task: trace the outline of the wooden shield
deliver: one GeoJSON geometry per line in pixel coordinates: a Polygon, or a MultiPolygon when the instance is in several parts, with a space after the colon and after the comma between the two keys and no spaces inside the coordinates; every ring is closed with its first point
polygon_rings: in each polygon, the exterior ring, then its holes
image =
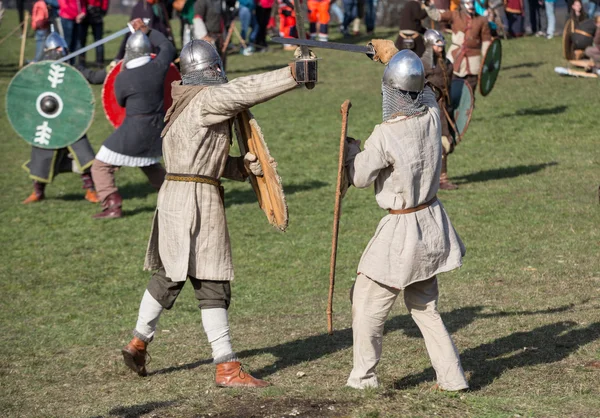
{"type": "Polygon", "coordinates": [[[502,49],[501,41],[498,39],[494,39],[488,49],[482,63],[479,74],[479,90],[482,96],[487,96],[492,91],[498,76],[501,67],[502,49]]]}
{"type": "MultiPolygon", "coordinates": [[[[102,91],[102,103],[107,118],[113,127],[117,128],[122,124],[126,114],[125,108],[120,106],[117,101],[114,90],[114,85],[117,77],[121,70],[123,61],[121,60],[110,72],[107,76],[104,83],[102,91]]],[[[172,103],[171,90],[171,83],[174,81],[181,80],[181,76],[176,66],[172,62],[165,78],[164,89],[164,110],[167,111],[170,107],[172,103]]],[[[152,57],[156,56],[152,53],[152,57]]]]}
{"type": "Polygon", "coordinates": [[[454,123],[457,131],[456,138],[457,143],[461,141],[468,128],[472,114],[474,102],[474,95],[472,89],[468,83],[461,79],[453,79],[451,86],[450,97],[454,123]]]}
{"type": "Polygon", "coordinates": [[[260,127],[252,114],[249,110],[245,110],[237,115],[234,122],[236,134],[241,153],[245,155],[248,151],[255,155],[260,163],[264,174],[258,177],[250,174],[249,178],[257,197],[260,208],[264,211],[268,219],[269,223],[281,231],[285,231],[288,225],[288,210],[281,179],[276,170],[277,164],[273,157],[271,156],[261,131],[260,127]]]}
{"type": "Polygon", "coordinates": [[[8,86],[6,98],[6,110],[10,123],[20,137],[31,145],[46,149],[57,149],[66,147],[76,142],[87,132],[93,120],[95,100],[91,87],[83,75],[76,69],[65,63],[56,63],[49,60],[28,65],[19,71],[13,78],[8,86]]]}
{"type": "Polygon", "coordinates": [[[563,35],[563,57],[568,60],[574,59],[574,46],[572,42],[571,36],[574,28],[574,23],[572,19],[568,19],[564,26],[563,35]]]}

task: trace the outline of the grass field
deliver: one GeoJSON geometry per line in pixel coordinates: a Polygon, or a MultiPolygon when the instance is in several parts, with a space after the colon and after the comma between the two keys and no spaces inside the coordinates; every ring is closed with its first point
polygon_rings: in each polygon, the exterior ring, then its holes
{"type": "MultiPolygon", "coordinates": [[[[460,395],[428,392],[435,379],[420,333],[400,302],[394,308],[386,325],[383,356],[379,369],[383,388],[362,392],[343,387],[352,363],[351,315],[348,294],[359,258],[383,214],[374,201],[372,190],[350,190],[345,200],[340,236],[333,336],[327,335],[325,316],[341,102],[352,99],[349,135],[364,140],[381,117],[380,79],[384,67],[359,55],[320,51],[320,82],[313,91],[300,89],[253,109],[279,166],[289,204],[290,230],[281,234],[268,225],[247,183],[227,182],[225,196],[236,270],[230,314],[234,347],[251,371],[275,384],[264,391],[215,389],[210,354],[192,291],[186,289],[173,309],[164,314],[151,347],[150,377],[141,379],[124,367],[119,350],[130,339],[141,297],[150,274],[141,270],[156,197],[140,170],[124,168],[116,177],[125,201],[123,219],[101,222],[90,219],[99,207],[84,201],[79,176],[63,173],[47,189],[47,201],[26,207],[20,203],[31,191],[31,184],[21,166],[30,149],[11,129],[3,107],[0,113],[1,219],[0,240],[0,417],[362,417],[443,416],[447,417],[600,416],[600,370],[585,365],[600,358],[600,162],[598,125],[600,86],[597,80],[561,78],[552,69],[562,64],[560,40],[529,38],[504,43],[503,69],[494,91],[486,98],[479,97],[469,133],[449,159],[449,174],[461,189],[438,194],[468,249],[463,268],[440,277],[440,311],[458,346],[472,390],[460,395]]],[[[271,52],[247,57],[236,55],[229,58],[229,78],[285,66],[291,57],[275,46],[271,52]]],[[[19,42],[15,36],[0,47],[0,94],[3,98],[17,67],[19,42]]],[[[111,131],[100,104],[100,86],[94,86],[97,116],[88,134],[96,150],[111,131]]],[[[0,28],[0,39],[16,24],[16,12],[7,12],[0,28]]],[[[124,16],[109,16],[107,26],[113,32],[124,25],[124,16]]],[[[119,42],[107,46],[107,57],[113,56],[119,42]]],[[[378,35],[393,38],[394,30],[380,29],[378,35]]],[[[28,38],[28,56],[33,57],[34,41],[28,38]]]]}

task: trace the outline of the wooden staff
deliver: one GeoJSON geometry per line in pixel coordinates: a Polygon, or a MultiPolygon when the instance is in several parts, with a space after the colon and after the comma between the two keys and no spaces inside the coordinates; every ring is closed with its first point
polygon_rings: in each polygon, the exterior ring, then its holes
{"type": "Polygon", "coordinates": [[[229,43],[230,43],[233,32],[234,26],[234,22],[231,22],[230,27],[229,27],[225,41],[224,41],[221,49],[221,53],[224,54],[226,53],[229,43]]]}
{"type": "Polygon", "coordinates": [[[24,63],[24,58],[26,41],[28,24],[29,16],[29,12],[25,11],[23,26],[20,55],[19,62],[19,68],[22,68],[24,63]]]}
{"type": "Polygon", "coordinates": [[[338,167],[338,175],[337,179],[332,238],[332,248],[330,262],[329,292],[328,299],[327,315],[328,321],[328,334],[333,334],[332,310],[335,279],[335,275],[339,226],[341,214],[341,202],[347,188],[345,170],[346,145],[348,121],[348,116],[351,105],[350,100],[346,100],[341,107],[342,123],[339,154],[338,167]]]}

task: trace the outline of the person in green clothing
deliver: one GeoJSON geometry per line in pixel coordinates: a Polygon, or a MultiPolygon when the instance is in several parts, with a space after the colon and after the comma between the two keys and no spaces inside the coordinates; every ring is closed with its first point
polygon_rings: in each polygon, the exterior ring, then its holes
{"type": "Polygon", "coordinates": [[[194,4],[196,0],[186,0],[182,10],[178,12],[181,20],[181,28],[182,46],[185,45],[192,40],[193,27],[194,11],[194,4]]]}

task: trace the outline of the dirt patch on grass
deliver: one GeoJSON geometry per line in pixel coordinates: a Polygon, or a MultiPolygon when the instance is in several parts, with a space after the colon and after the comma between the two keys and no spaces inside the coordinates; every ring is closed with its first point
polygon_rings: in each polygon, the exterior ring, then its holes
{"type": "Polygon", "coordinates": [[[240,417],[249,418],[269,418],[292,417],[309,417],[313,418],[328,417],[347,417],[352,409],[351,403],[341,403],[334,400],[316,400],[296,398],[288,399],[256,399],[249,401],[239,401],[230,405],[225,411],[211,414],[203,414],[197,417],[202,418],[236,418],[240,417]]]}

